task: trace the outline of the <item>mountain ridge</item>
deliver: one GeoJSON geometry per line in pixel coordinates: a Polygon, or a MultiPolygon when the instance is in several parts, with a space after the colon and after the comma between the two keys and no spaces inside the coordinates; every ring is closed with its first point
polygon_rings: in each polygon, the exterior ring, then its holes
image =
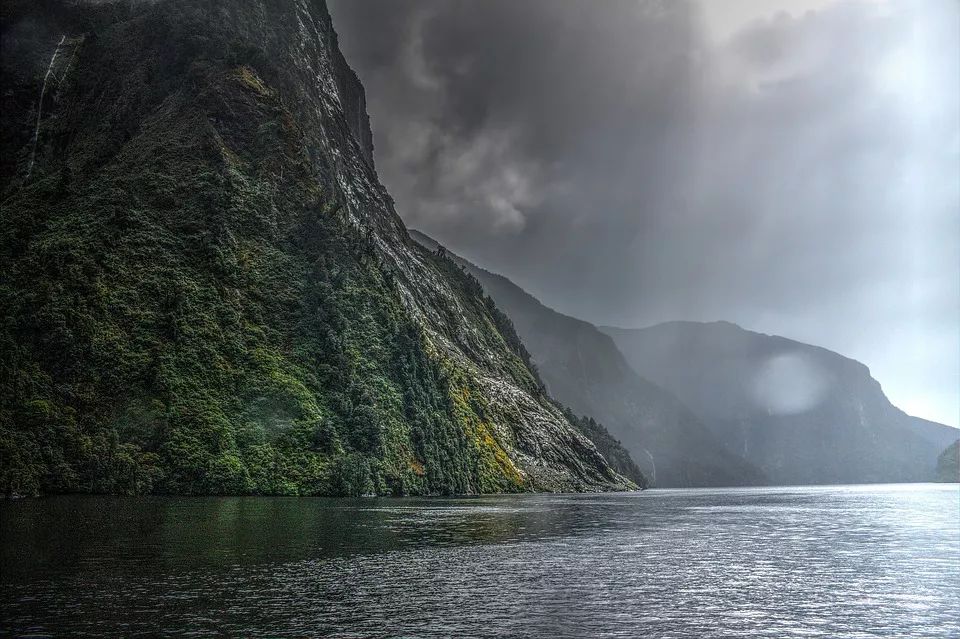
{"type": "MultiPolygon", "coordinates": [[[[511,318],[552,394],[577,412],[597,418],[626,446],[641,469],[658,486],[697,486],[763,484],[765,480],[757,470],[725,449],[674,395],[636,374],[610,338],[588,322],[562,314],[541,304],[536,298],[506,278],[478,266],[444,249],[447,254],[477,277],[488,293],[511,318]]],[[[410,232],[414,239],[435,250],[440,244],[413,228],[410,232]]]]}
{"type": "Polygon", "coordinates": [[[729,447],[747,454],[777,483],[836,483],[890,481],[929,481],[933,476],[936,455],[957,433],[955,428],[909,416],[891,404],[865,364],[831,350],[779,336],[746,330],[730,322],[666,322],[642,329],[603,328],[612,336],[637,370],[678,395],[729,447]]]}
{"type": "Polygon", "coordinates": [[[0,240],[0,301],[8,311],[0,335],[0,490],[11,495],[53,492],[289,494],[413,494],[632,489],[541,390],[508,323],[459,269],[413,243],[376,175],[363,87],[340,53],[332,23],[323,0],[300,0],[280,5],[263,1],[13,2],[2,14],[4,107],[0,122],[6,153],[0,177],[4,226],[0,240]]]}

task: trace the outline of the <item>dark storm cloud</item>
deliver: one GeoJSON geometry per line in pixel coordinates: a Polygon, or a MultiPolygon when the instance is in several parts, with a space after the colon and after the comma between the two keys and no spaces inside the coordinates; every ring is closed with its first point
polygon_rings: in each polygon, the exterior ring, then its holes
{"type": "Polygon", "coordinates": [[[643,325],[668,319],[726,319],[826,346],[866,361],[894,398],[907,408],[955,423],[957,416],[960,230],[957,5],[951,1],[840,3],[795,16],[780,14],[745,23],[729,37],[713,38],[697,3],[570,0],[399,1],[342,0],[331,6],[343,48],[366,86],[374,130],[378,168],[406,221],[491,269],[503,272],[556,308],[598,323],[643,325]]]}

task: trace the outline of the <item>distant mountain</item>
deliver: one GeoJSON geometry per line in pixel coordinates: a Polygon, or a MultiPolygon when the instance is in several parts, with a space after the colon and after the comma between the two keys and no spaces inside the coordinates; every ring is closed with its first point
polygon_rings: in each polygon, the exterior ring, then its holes
{"type": "Polygon", "coordinates": [[[913,481],[933,480],[938,454],[958,436],[958,429],[909,416],[891,404],[865,365],[828,350],[779,337],[748,331],[730,323],[671,322],[643,329],[602,328],[613,338],[636,372],[676,394],[727,447],[757,465],[775,484],[808,484],[913,481]]]}
{"type": "Polygon", "coordinates": [[[940,454],[937,461],[936,476],[936,481],[941,482],[956,482],[960,481],[960,439],[958,439],[940,454]]]}
{"type": "MultiPolygon", "coordinates": [[[[511,319],[551,395],[577,412],[594,417],[601,422],[626,446],[641,469],[657,486],[713,486],[763,484],[767,482],[761,473],[742,458],[726,449],[718,440],[675,396],[641,377],[631,368],[611,338],[587,322],[567,316],[550,309],[505,277],[492,273],[446,251],[478,279],[496,303],[511,319]]],[[[433,251],[439,245],[431,238],[413,229],[410,236],[433,251]]]]}

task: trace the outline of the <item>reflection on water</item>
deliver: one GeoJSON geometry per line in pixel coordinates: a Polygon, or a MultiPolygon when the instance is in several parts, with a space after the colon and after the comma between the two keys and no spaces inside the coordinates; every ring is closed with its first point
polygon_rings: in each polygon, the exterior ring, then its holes
{"type": "Polygon", "coordinates": [[[294,637],[439,636],[508,636],[707,637],[719,636],[960,637],[960,496],[956,484],[720,490],[662,490],[618,495],[506,496],[453,499],[136,498],[60,497],[0,504],[0,597],[0,635],[99,636],[197,635],[294,637]]]}

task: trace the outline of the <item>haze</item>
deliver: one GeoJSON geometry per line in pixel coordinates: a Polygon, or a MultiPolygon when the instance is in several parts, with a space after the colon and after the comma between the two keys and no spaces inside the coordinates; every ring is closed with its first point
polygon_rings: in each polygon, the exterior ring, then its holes
{"type": "Polygon", "coordinates": [[[894,403],[912,414],[957,426],[960,380],[960,10],[953,0],[910,2],[643,2],[568,0],[403,1],[336,0],[331,7],[343,50],[366,87],[379,171],[408,226],[421,229],[476,262],[504,274],[553,307],[601,325],[643,326],[670,319],[730,320],[744,327],[820,345],[866,363],[894,403]]]}

